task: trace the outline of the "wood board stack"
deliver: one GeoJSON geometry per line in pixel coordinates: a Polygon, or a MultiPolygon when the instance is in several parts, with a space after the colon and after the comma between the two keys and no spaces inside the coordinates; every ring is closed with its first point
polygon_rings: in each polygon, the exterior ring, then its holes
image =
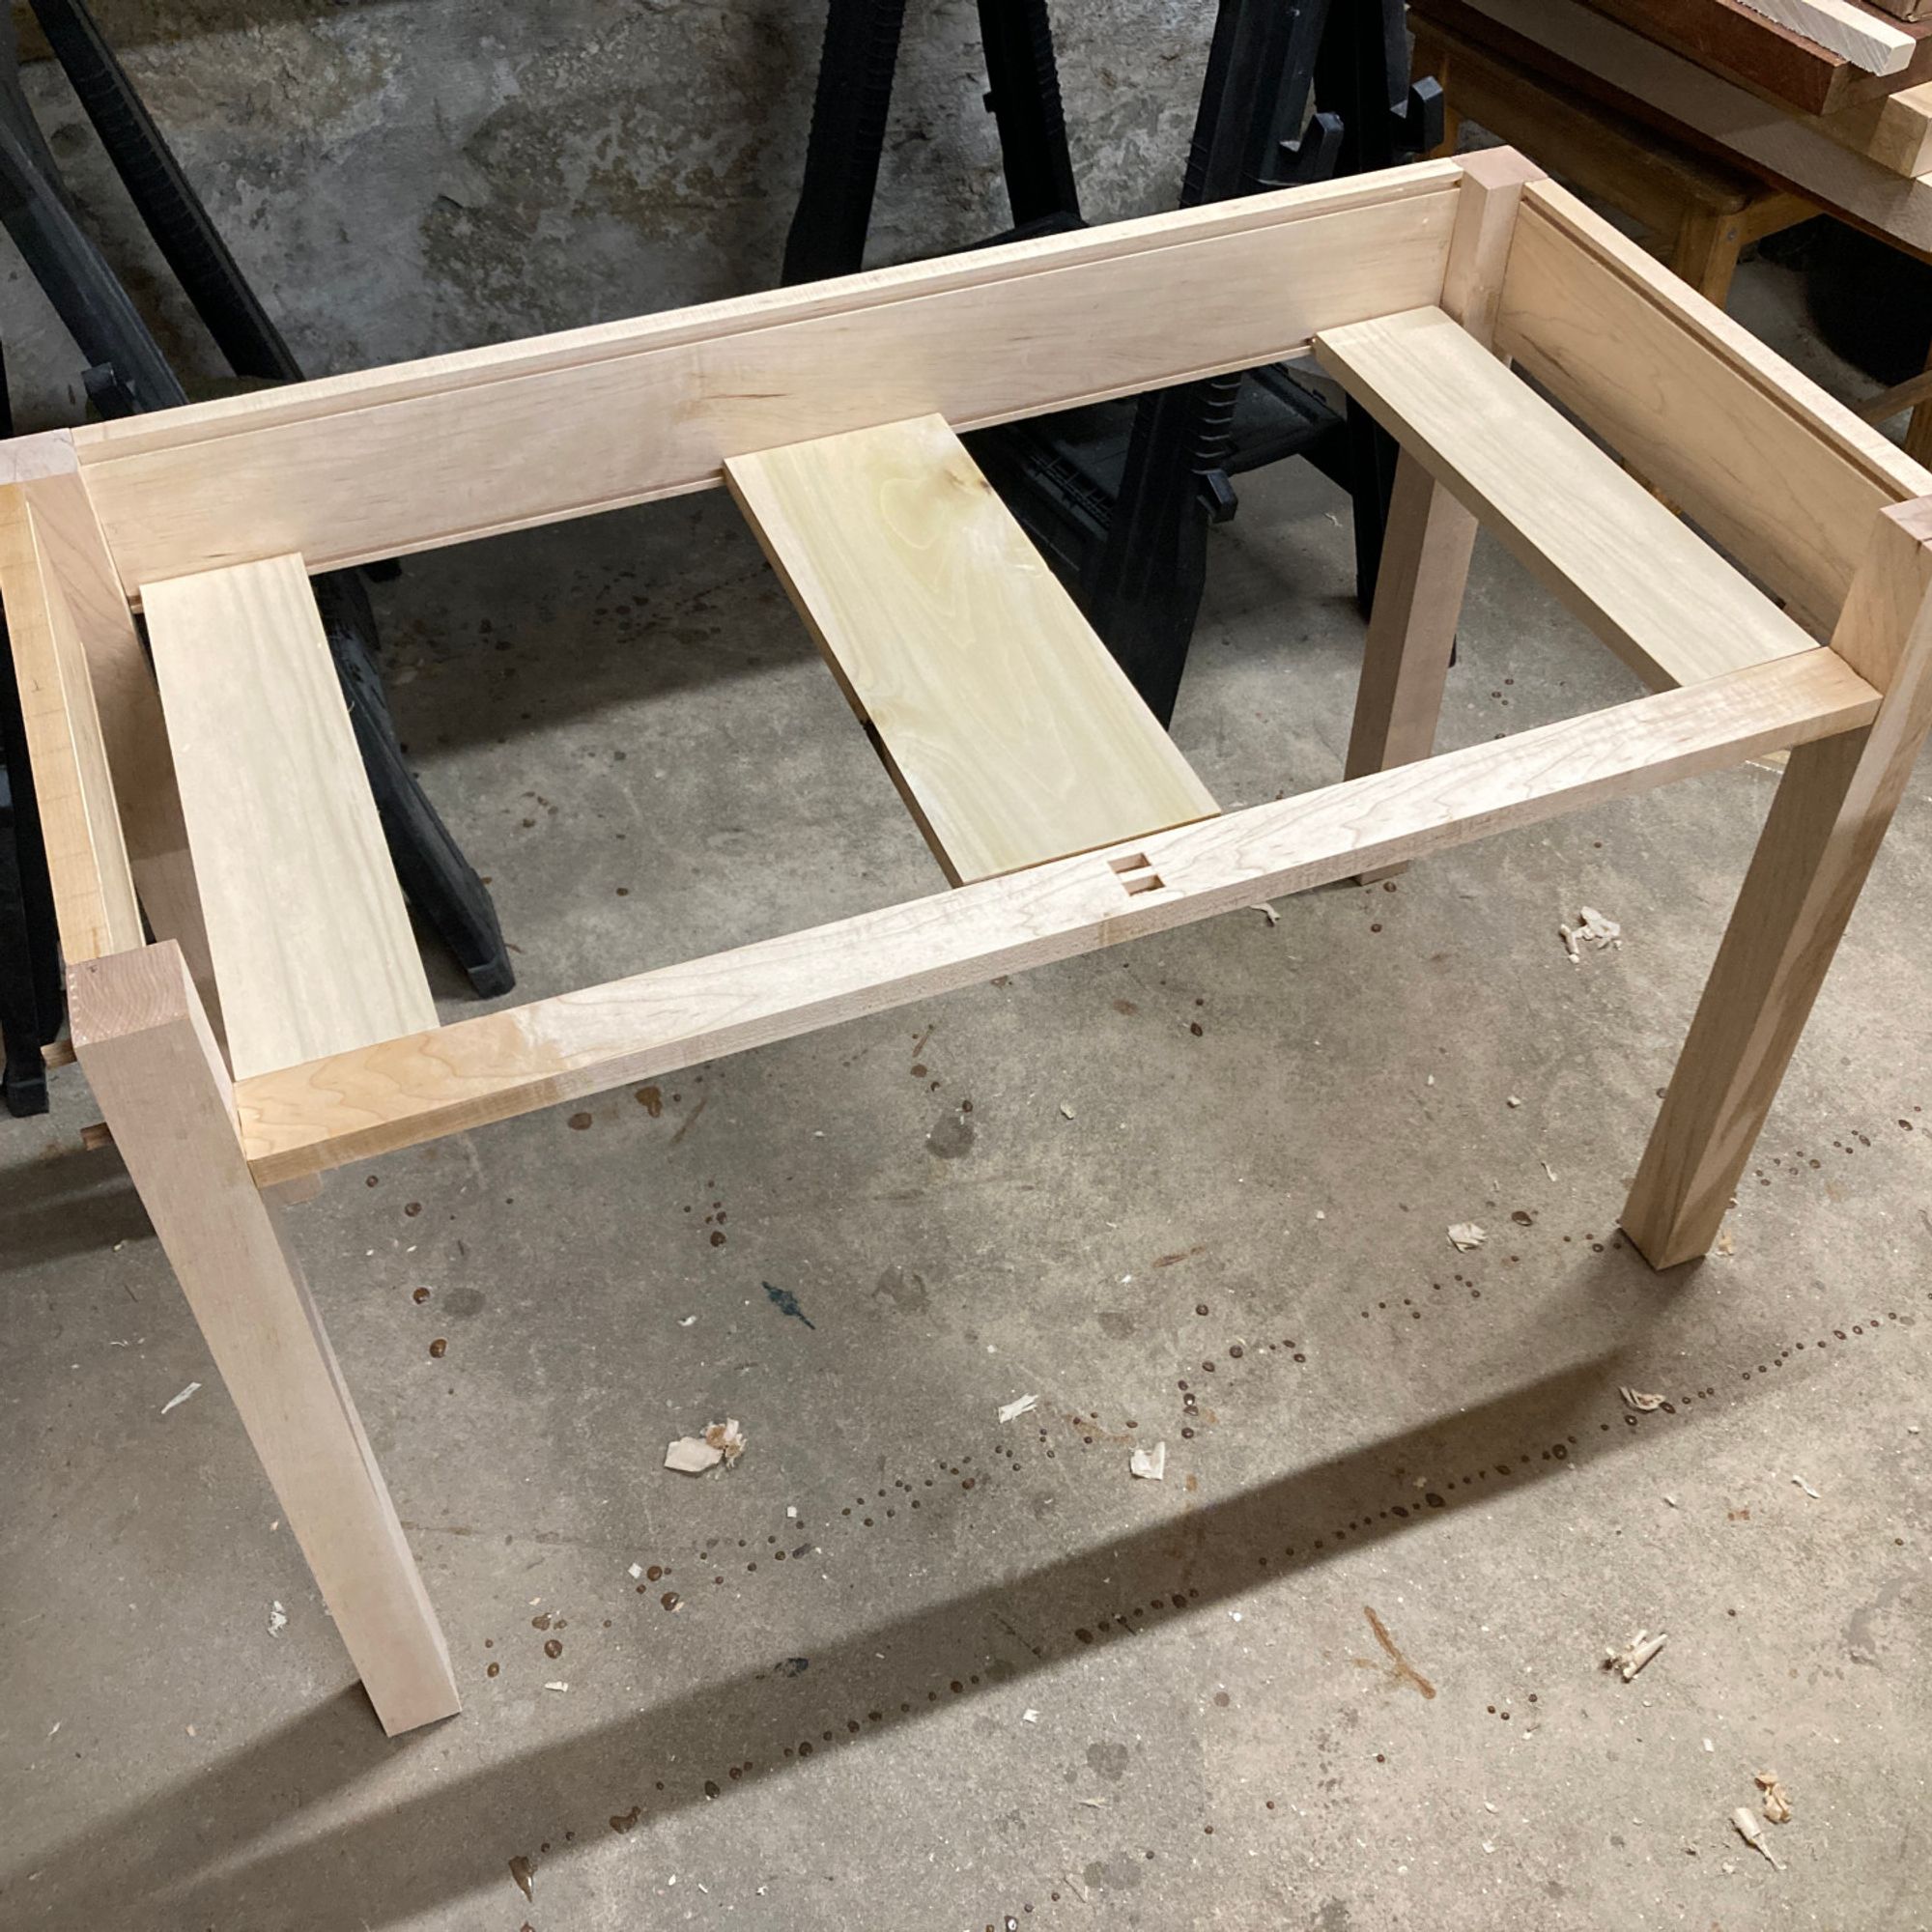
{"type": "MultiPolygon", "coordinates": [[[[1477,14],[1506,50],[1509,37],[1567,65],[1581,90],[1731,157],[1914,253],[1932,260],[1932,0],[1889,0],[1886,12],[1858,0],[1449,0],[1448,12],[1477,14]]],[[[1443,14],[1443,0],[1429,0],[1429,14],[1443,14]]]]}

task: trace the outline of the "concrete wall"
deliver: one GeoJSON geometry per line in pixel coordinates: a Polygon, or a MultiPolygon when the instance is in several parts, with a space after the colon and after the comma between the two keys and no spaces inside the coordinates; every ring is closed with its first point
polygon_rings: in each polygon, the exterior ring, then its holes
{"type": "MultiPolygon", "coordinates": [[[[823,0],[396,0],[381,3],[99,0],[98,13],[238,256],[311,374],[327,373],[753,290],[775,281],[802,162],[824,14],[823,0]]],[[[1178,186],[1213,10],[1207,0],[1064,0],[1056,7],[1069,123],[1090,217],[1116,218],[1171,205],[1178,186]]],[[[904,259],[970,242],[1008,220],[972,0],[912,0],[874,224],[874,260],[904,259]]],[[[88,216],[198,393],[222,373],[212,349],[148,246],[57,68],[29,64],[28,89],[88,216]]],[[[10,251],[0,319],[21,429],[73,420],[82,412],[78,357],[10,251]]]]}

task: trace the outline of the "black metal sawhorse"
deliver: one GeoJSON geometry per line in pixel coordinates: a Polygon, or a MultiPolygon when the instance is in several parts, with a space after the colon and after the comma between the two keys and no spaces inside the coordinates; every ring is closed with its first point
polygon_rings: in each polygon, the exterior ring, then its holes
{"type": "MultiPolygon", "coordinates": [[[[1365,611],[1373,593],[1393,470],[1393,444],[1352,403],[1339,415],[1279,366],[1206,381],[969,437],[978,460],[1159,718],[1171,717],[1206,580],[1208,526],[1235,513],[1234,475],[1293,455],[1306,456],[1353,497],[1357,594],[1365,611]]],[[[1440,139],[1441,92],[1434,81],[1410,82],[1402,0],[1220,0],[1180,199],[1182,207],[1397,163],[1440,139]]],[[[857,271],[863,265],[904,14],[904,0],[831,0],[800,199],[786,246],[782,278],[789,284],[857,271]]],[[[1084,226],[1068,147],[1046,0],[978,0],[983,45],[1013,225],[995,242],[1084,226]]]]}
{"type": "MultiPolygon", "coordinates": [[[[35,14],[138,213],[236,377],[269,383],[300,381],[303,372],[244,277],[82,0],[33,0],[35,14]]],[[[185,404],[187,393],[121,282],[82,226],[21,85],[12,15],[0,22],[0,219],[86,360],[85,390],[102,415],[123,415],[185,404]]],[[[406,895],[484,997],[510,991],[515,978],[490,896],[409,768],[391,719],[375,659],[377,628],[360,573],[341,570],[314,579],[318,604],[387,842],[406,895]]],[[[40,1112],[46,1105],[42,1048],[62,1022],[57,957],[27,765],[16,733],[0,739],[6,787],[0,796],[0,1030],[5,1037],[7,1102],[14,1113],[40,1112]]],[[[18,713],[10,656],[0,642],[0,728],[18,713]]],[[[393,575],[394,565],[375,565],[368,576],[393,575]]]]}

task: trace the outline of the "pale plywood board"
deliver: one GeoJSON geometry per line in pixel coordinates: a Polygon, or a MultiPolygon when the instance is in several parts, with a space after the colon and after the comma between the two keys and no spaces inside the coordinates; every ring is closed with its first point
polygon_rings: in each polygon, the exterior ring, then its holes
{"type": "Polygon", "coordinates": [[[236,1076],[243,1077],[435,1025],[434,1006],[301,557],[290,555],[144,586],[144,606],[236,1076]]]}
{"type": "Polygon", "coordinates": [[[1746,760],[1776,748],[1860,727],[1876,714],[1879,695],[1831,651],[1813,650],[1720,678],[1151,836],[1112,852],[1086,854],[575,993],[566,994],[238,1084],[236,1099],[245,1151],[258,1182],[270,1183],[439,1137],[1192,922],[1746,760]]]}
{"type": "Polygon", "coordinates": [[[883,757],[943,867],[957,885],[1213,814],[1219,809],[943,419],[930,416],[727,460],[728,483],[859,716],[872,724],[883,757]]]}
{"type": "Polygon", "coordinates": [[[1652,685],[1691,683],[1758,662],[1813,648],[1813,640],[1614,462],[1442,312],[1433,307],[1323,333],[1316,342],[1321,362],[1587,623],[1652,685]]]}
{"type": "Polygon", "coordinates": [[[1565,191],[1548,183],[1529,185],[1512,251],[1496,344],[1557,397],[1821,635],[1833,626],[1878,512],[1889,504],[1932,491],[1932,475],[1565,191]]]}
{"type": "Polygon", "coordinates": [[[1277,359],[1303,347],[1316,328],[1437,298],[1462,172],[1447,161],[1359,181],[1326,184],[458,356],[76,431],[75,445],[126,587],[264,555],[299,551],[316,569],[418,550],[719,485],[726,457],[930,412],[965,429],[1277,359]]]}

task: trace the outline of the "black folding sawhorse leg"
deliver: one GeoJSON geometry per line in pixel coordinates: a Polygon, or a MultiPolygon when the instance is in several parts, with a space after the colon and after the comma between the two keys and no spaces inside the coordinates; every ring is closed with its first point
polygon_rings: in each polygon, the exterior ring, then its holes
{"type": "MultiPolygon", "coordinates": [[[[36,14],[143,219],[235,374],[262,381],[300,381],[302,371],[247,283],[81,0],[35,0],[36,14]]],[[[186,394],[118,278],[81,227],[20,84],[12,19],[0,25],[0,217],[87,359],[87,391],[104,414],[124,414],[183,404],[186,394]]],[[[509,991],[515,979],[491,898],[409,768],[394,730],[375,662],[375,617],[356,573],[335,571],[315,579],[318,603],[393,860],[407,895],[485,997],[509,991]]]]}
{"type": "MultiPolygon", "coordinates": [[[[1378,567],[1393,454],[1384,434],[1351,406],[1341,415],[1274,367],[980,433],[967,440],[1023,526],[1078,595],[1090,619],[1160,718],[1171,716],[1206,578],[1207,527],[1235,512],[1234,474],[1302,454],[1350,490],[1355,504],[1358,598],[1366,611],[1378,567]]],[[[1185,207],[1378,165],[1432,144],[1441,112],[1433,81],[1410,86],[1402,0],[1221,0],[1180,199],[1185,207]]],[[[855,271],[863,266],[905,0],[832,0],[806,167],[783,267],[786,283],[855,271]]],[[[1082,226],[1045,0],[979,0],[981,32],[1014,225],[999,241],[1082,226]]]]}
{"type": "MultiPolygon", "coordinates": [[[[906,0],[830,0],[799,198],[784,251],[781,280],[787,286],[854,272],[862,268],[883,150],[906,0]]],[[[992,242],[1083,226],[1065,128],[1047,0],[978,0],[988,77],[985,105],[996,119],[1013,227],[992,242]]]]}
{"type": "MultiPolygon", "coordinates": [[[[18,688],[4,623],[0,617],[0,1094],[13,1116],[29,1116],[48,1111],[44,1047],[57,1037],[65,1020],[65,992],[60,964],[55,910],[28,757],[18,688]]],[[[3,362],[0,358],[0,440],[14,433],[3,362]]]]}
{"type": "Polygon", "coordinates": [[[48,1104],[43,1047],[58,1036],[66,1013],[52,895],[26,753],[17,688],[4,632],[0,626],[0,1053],[5,1055],[0,1083],[8,1110],[16,1117],[43,1113],[48,1104]]]}

